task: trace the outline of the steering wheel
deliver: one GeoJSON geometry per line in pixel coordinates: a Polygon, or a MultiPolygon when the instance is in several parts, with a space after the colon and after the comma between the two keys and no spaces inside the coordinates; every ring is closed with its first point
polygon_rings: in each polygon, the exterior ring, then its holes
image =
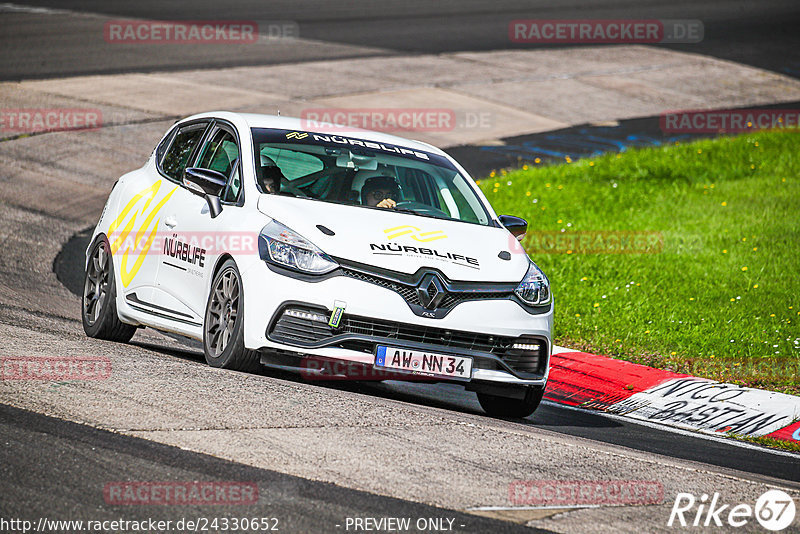
{"type": "Polygon", "coordinates": [[[418,212],[422,214],[440,215],[448,218],[451,216],[442,210],[416,201],[400,201],[396,203],[396,208],[406,209],[418,212]]]}
{"type": "Polygon", "coordinates": [[[296,197],[305,198],[309,198],[309,195],[302,191],[302,190],[295,186],[287,180],[281,179],[280,190],[282,192],[288,192],[296,197]]]}

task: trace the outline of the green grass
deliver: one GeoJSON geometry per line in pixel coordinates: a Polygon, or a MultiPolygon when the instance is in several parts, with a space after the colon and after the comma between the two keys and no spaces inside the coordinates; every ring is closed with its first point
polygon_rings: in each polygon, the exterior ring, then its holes
{"type": "Polygon", "coordinates": [[[800,393],[800,141],[800,132],[766,132],[630,151],[555,165],[532,165],[517,170],[496,172],[478,182],[497,212],[522,216],[530,222],[525,249],[550,278],[555,299],[555,338],[557,343],[643,364],[734,383],[794,393],[800,393]],[[606,239],[615,232],[633,232],[659,241],[647,251],[624,254],[592,251],[578,241],[558,249],[547,248],[554,235],[584,235],[593,243],[597,234],[606,239]]]}
{"type": "Polygon", "coordinates": [[[727,437],[759,445],[770,448],[800,453],[800,445],[794,442],[786,440],[767,437],[761,437],[747,436],[730,433],[727,433],[727,437]]]}

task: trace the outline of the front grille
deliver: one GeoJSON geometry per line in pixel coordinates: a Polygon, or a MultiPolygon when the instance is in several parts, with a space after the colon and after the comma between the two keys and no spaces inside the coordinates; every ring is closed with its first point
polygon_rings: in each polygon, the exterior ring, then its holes
{"type": "Polygon", "coordinates": [[[466,332],[386,321],[357,317],[349,317],[344,321],[341,329],[342,333],[350,333],[379,338],[413,342],[422,344],[490,353],[501,353],[513,343],[513,338],[466,332]]]}
{"type": "Polygon", "coordinates": [[[490,353],[501,353],[512,344],[514,338],[444,329],[355,316],[345,314],[340,323],[339,327],[335,329],[328,325],[329,312],[321,308],[299,305],[289,305],[280,312],[269,333],[269,338],[294,344],[313,345],[323,343],[333,337],[348,334],[393,340],[403,341],[490,353]]]}
{"type": "MultiPolygon", "coordinates": [[[[528,373],[539,373],[543,362],[543,355],[546,359],[547,349],[547,345],[538,340],[532,340],[525,345],[531,345],[527,349],[522,350],[513,346],[504,353],[503,358],[504,362],[516,371],[528,373]]],[[[525,338],[517,341],[526,342],[525,338]]]]}
{"type": "MultiPolygon", "coordinates": [[[[421,306],[416,285],[403,283],[367,273],[346,268],[342,268],[341,272],[346,276],[377,285],[395,291],[410,305],[421,306]]],[[[475,300],[505,299],[513,297],[513,291],[504,290],[496,291],[475,291],[465,290],[463,291],[448,291],[438,307],[442,309],[451,309],[464,301],[475,300]]],[[[429,296],[433,296],[434,289],[431,285],[427,289],[429,296]]]]}
{"type": "Polygon", "coordinates": [[[440,307],[445,308],[450,308],[454,307],[462,302],[472,300],[478,300],[501,299],[510,298],[513,292],[450,292],[443,298],[440,307]]]}
{"type": "MultiPolygon", "coordinates": [[[[536,342],[540,348],[535,351],[525,351],[512,348],[519,338],[445,329],[349,315],[345,314],[341,320],[339,327],[335,329],[328,325],[329,311],[318,307],[299,304],[289,304],[279,311],[268,332],[268,337],[275,341],[306,347],[332,345],[371,353],[374,349],[376,341],[387,343],[396,342],[409,342],[450,349],[488,353],[502,358],[508,366],[520,373],[542,375],[547,358],[548,346],[545,339],[522,340],[526,343],[536,342]]],[[[476,359],[475,366],[482,369],[495,369],[497,364],[490,359],[484,360],[476,359]]]]}
{"type": "Polygon", "coordinates": [[[341,272],[346,276],[354,278],[392,290],[401,295],[406,302],[417,305],[421,305],[417,293],[416,289],[413,285],[405,284],[383,278],[373,275],[345,268],[341,272]]]}
{"type": "Polygon", "coordinates": [[[330,338],[333,334],[332,328],[327,323],[328,318],[325,314],[325,310],[301,306],[291,306],[284,309],[270,331],[268,336],[278,341],[284,341],[292,344],[313,345],[330,338]]]}

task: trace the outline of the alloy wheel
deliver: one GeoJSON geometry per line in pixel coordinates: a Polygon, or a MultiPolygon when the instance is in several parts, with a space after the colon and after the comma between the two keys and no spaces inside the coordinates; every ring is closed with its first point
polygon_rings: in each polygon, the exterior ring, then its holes
{"type": "Polygon", "coordinates": [[[108,297],[109,283],[109,257],[105,243],[100,242],[95,249],[88,265],[83,297],[84,301],[84,308],[83,312],[87,323],[92,326],[99,318],[108,297]]]}
{"type": "Polygon", "coordinates": [[[219,357],[223,352],[233,336],[233,332],[239,310],[240,283],[236,272],[232,269],[228,269],[219,277],[215,286],[212,290],[212,295],[206,322],[206,337],[209,351],[213,357],[219,357]]]}

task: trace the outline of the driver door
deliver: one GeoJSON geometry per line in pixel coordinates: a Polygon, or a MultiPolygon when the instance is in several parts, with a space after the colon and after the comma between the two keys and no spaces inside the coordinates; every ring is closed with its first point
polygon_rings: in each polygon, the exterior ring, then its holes
{"type": "Polygon", "coordinates": [[[223,209],[217,218],[212,218],[207,203],[204,198],[190,192],[185,186],[181,186],[169,202],[166,219],[172,226],[166,229],[163,258],[158,277],[159,292],[169,305],[192,317],[192,321],[202,323],[207,299],[206,291],[217,259],[221,253],[228,251],[236,239],[235,223],[242,194],[240,161],[241,153],[235,130],[226,124],[217,121],[211,126],[191,166],[220,172],[229,179],[221,198],[223,209]]]}
{"type": "Polygon", "coordinates": [[[123,206],[116,220],[112,222],[108,230],[108,235],[112,251],[119,256],[114,262],[119,266],[119,279],[122,284],[122,292],[128,304],[140,311],[162,317],[172,310],[159,308],[157,282],[158,274],[162,261],[161,253],[167,212],[174,196],[180,188],[177,178],[199,146],[209,122],[206,120],[176,127],[157,148],[156,168],[147,168],[144,172],[134,175],[135,179],[127,183],[122,194],[123,206]]]}

